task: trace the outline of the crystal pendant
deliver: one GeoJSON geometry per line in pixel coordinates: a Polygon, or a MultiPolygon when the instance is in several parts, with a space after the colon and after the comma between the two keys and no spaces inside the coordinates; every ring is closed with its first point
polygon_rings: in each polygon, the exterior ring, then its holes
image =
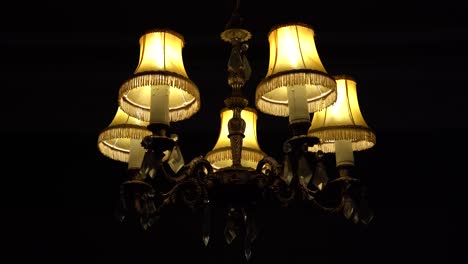
{"type": "Polygon", "coordinates": [[[227,243],[231,244],[233,240],[237,237],[238,226],[237,223],[238,213],[234,208],[230,208],[228,212],[226,224],[224,231],[225,238],[227,243]]]}
{"type": "Polygon", "coordinates": [[[301,155],[298,161],[298,165],[297,172],[299,177],[304,184],[305,185],[307,186],[313,174],[311,169],[304,155],[301,155]]]}
{"type": "Polygon", "coordinates": [[[352,220],[354,224],[357,224],[359,222],[359,218],[360,216],[357,210],[354,210],[354,212],[352,220]]]}
{"type": "Polygon", "coordinates": [[[152,201],[152,196],[148,193],[143,193],[141,194],[136,196],[135,203],[135,207],[137,211],[140,216],[140,223],[145,230],[152,226],[155,221],[154,217],[157,211],[156,207],[153,200],[152,201]]]}
{"type": "Polygon", "coordinates": [[[349,219],[353,216],[354,210],[355,208],[354,203],[350,196],[346,194],[343,197],[343,213],[346,218],[349,219]]]}
{"type": "Polygon", "coordinates": [[[157,155],[155,151],[151,150],[147,150],[144,157],[141,168],[140,169],[139,174],[143,181],[147,176],[148,176],[153,179],[155,178],[157,169],[161,163],[161,159],[157,157],[157,155]]]}
{"type": "Polygon", "coordinates": [[[246,258],[247,262],[249,262],[251,258],[252,253],[252,249],[251,249],[253,241],[256,239],[258,231],[253,217],[251,213],[247,219],[246,228],[246,232],[244,240],[244,254],[246,258]]]}
{"type": "Polygon", "coordinates": [[[250,243],[248,243],[248,246],[246,243],[244,250],[244,254],[247,261],[248,262],[249,262],[252,254],[251,249],[250,243]]]}
{"type": "Polygon", "coordinates": [[[361,194],[361,198],[359,206],[360,218],[361,222],[365,224],[369,224],[372,220],[374,216],[374,215],[371,209],[369,208],[367,200],[365,196],[365,190],[363,190],[361,194]]]}
{"type": "Polygon", "coordinates": [[[202,237],[204,245],[207,246],[209,242],[210,236],[210,219],[211,217],[209,205],[209,201],[206,200],[205,203],[203,215],[202,233],[202,237]]]}
{"type": "Polygon", "coordinates": [[[293,173],[292,169],[291,162],[288,155],[286,155],[284,162],[283,172],[282,179],[287,183],[285,184],[290,185],[291,182],[293,178],[293,173]]]}
{"type": "Polygon", "coordinates": [[[323,161],[319,160],[316,165],[315,170],[315,171],[312,182],[319,190],[323,190],[328,182],[328,178],[325,165],[324,165],[323,161]]]}
{"type": "Polygon", "coordinates": [[[115,217],[120,223],[124,222],[126,217],[126,213],[125,202],[123,197],[121,197],[121,198],[115,209],[114,213],[115,217]]]}
{"type": "Polygon", "coordinates": [[[169,157],[168,162],[168,163],[172,170],[173,171],[176,173],[183,167],[185,163],[180,149],[177,145],[175,145],[169,157]]]}
{"type": "Polygon", "coordinates": [[[237,234],[234,227],[233,228],[233,224],[226,224],[225,231],[224,231],[226,242],[229,244],[231,244],[234,239],[236,238],[237,234]]]}
{"type": "Polygon", "coordinates": [[[362,223],[367,224],[369,224],[372,220],[374,218],[374,214],[373,213],[368,207],[364,208],[361,207],[360,210],[361,219],[360,219],[362,223]]]}

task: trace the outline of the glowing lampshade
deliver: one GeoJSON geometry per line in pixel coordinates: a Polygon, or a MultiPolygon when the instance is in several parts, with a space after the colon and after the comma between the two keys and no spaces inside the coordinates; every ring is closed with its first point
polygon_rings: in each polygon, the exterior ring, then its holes
{"type": "Polygon", "coordinates": [[[335,76],[337,84],[337,100],[333,105],[325,109],[314,114],[309,131],[309,135],[314,136],[319,138],[321,142],[320,144],[309,148],[309,151],[315,152],[319,149],[325,152],[335,152],[335,141],[352,141],[352,151],[358,151],[370,148],[376,143],[376,137],[374,132],[369,128],[362,115],[359,107],[355,80],[348,76],[335,76]]]}
{"type": "Polygon", "coordinates": [[[268,36],[270,48],[269,67],[266,76],[257,87],[255,98],[256,105],[259,110],[265,113],[278,116],[287,116],[291,114],[288,104],[292,103],[288,96],[288,89],[295,86],[301,87],[302,91],[297,95],[302,98],[306,97],[302,111],[305,118],[309,118],[308,114],[322,109],[332,104],[336,99],[336,83],[334,79],[328,75],[319,57],[314,40],[314,30],[305,24],[287,24],[278,26],[271,30],[268,36]]]}
{"type": "Polygon", "coordinates": [[[168,123],[171,121],[179,121],[188,118],[198,111],[200,107],[200,98],[198,88],[188,77],[184,67],[182,55],[182,50],[184,43],[183,37],[172,31],[166,30],[155,30],[142,35],[139,41],[140,45],[140,53],[138,65],[132,77],[125,82],[121,87],[119,91],[119,104],[123,110],[131,116],[139,119],[145,121],[168,123]],[[157,120],[150,120],[150,109],[151,105],[151,119],[155,118],[157,120]]]}
{"type": "Polygon", "coordinates": [[[119,108],[118,109],[116,115],[108,127],[101,131],[98,137],[98,148],[101,153],[109,158],[123,162],[129,162],[129,156],[131,148],[135,149],[145,136],[152,134],[146,127],[148,122],[141,121],[128,115],[119,108]],[[136,141],[137,146],[133,146],[136,141]]]}
{"type": "MultiPolygon", "coordinates": [[[[241,113],[241,117],[246,123],[244,134],[245,136],[243,140],[241,159],[241,166],[256,169],[257,163],[266,155],[261,150],[257,141],[256,127],[257,115],[256,110],[246,107],[241,113]]],[[[232,156],[230,139],[228,137],[229,133],[228,128],[228,122],[233,116],[233,111],[227,108],[222,109],[220,114],[221,118],[221,127],[219,137],[217,142],[212,150],[206,154],[205,158],[209,161],[214,168],[218,169],[232,166],[232,156]]]]}

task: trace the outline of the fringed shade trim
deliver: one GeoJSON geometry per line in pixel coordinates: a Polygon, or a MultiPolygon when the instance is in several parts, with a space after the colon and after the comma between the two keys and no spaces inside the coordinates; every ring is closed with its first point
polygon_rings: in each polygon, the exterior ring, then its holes
{"type": "MultiPolygon", "coordinates": [[[[218,169],[232,165],[232,153],[230,147],[225,147],[227,148],[222,148],[211,151],[207,153],[205,157],[211,164],[215,169],[218,169]],[[222,166],[227,163],[229,165],[222,166]]],[[[246,148],[243,147],[241,155],[241,165],[255,169],[257,164],[265,155],[262,151],[246,148]]]]}
{"type": "Polygon", "coordinates": [[[340,140],[347,140],[352,142],[353,151],[359,151],[363,150],[368,149],[374,146],[376,142],[376,137],[374,132],[370,129],[366,127],[354,126],[344,126],[340,127],[330,127],[321,129],[309,130],[309,135],[317,137],[320,139],[320,143],[309,148],[308,150],[312,152],[316,152],[320,150],[327,153],[331,152],[335,152],[335,146],[334,142],[340,140]]]}
{"type": "MultiPolygon", "coordinates": [[[[198,88],[190,79],[170,72],[146,72],[140,75],[136,75],[125,82],[119,89],[119,105],[122,109],[125,112],[129,115],[138,119],[149,122],[150,120],[150,108],[138,105],[130,101],[125,95],[133,89],[149,86],[167,85],[173,88],[182,90],[194,97],[194,98],[185,104],[177,107],[173,107],[169,108],[169,116],[171,121],[174,122],[186,119],[190,117],[200,109],[200,97],[198,88]]],[[[148,105],[150,101],[150,98],[148,98],[148,105]]]]}
{"type": "Polygon", "coordinates": [[[313,98],[308,98],[308,109],[309,113],[315,112],[323,109],[333,104],[336,100],[336,81],[330,76],[322,72],[314,71],[307,71],[302,70],[296,71],[285,72],[267,77],[259,84],[256,90],[255,99],[256,105],[259,110],[265,113],[278,116],[289,116],[289,108],[287,102],[276,102],[265,97],[264,95],[278,88],[297,85],[306,85],[306,89],[317,89],[313,94],[318,94],[320,95],[313,98]]]}
{"type": "Polygon", "coordinates": [[[104,129],[99,135],[98,140],[98,148],[102,154],[114,160],[117,160],[123,162],[128,162],[129,158],[129,151],[130,145],[126,146],[125,148],[117,146],[117,143],[122,140],[129,140],[133,139],[142,140],[146,136],[151,135],[151,131],[142,126],[125,124],[121,124],[104,129]]]}

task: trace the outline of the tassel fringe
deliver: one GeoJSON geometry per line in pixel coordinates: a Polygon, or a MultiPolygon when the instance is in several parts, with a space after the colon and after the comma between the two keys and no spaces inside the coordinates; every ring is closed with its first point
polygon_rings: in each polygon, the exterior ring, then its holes
{"type": "Polygon", "coordinates": [[[336,81],[331,77],[323,73],[311,72],[290,72],[275,76],[270,76],[269,78],[265,79],[258,85],[255,96],[256,107],[263,112],[266,113],[278,116],[289,116],[289,109],[287,104],[281,103],[276,103],[262,99],[262,96],[271,91],[279,87],[298,85],[305,85],[316,86],[316,87],[321,95],[320,97],[308,102],[308,107],[309,113],[315,112],[323,109],[332,104],[336,101],[336,81]]]}
{"type": "Polygon", "coordinates": [[[347,140],[352,141],[352,145],[353,151],[359,151],[371,148],[376,144],[376,137],[374,132],[370,129],[366,127],[352,126],[348,127],[342,126],[344,127],[321,128],[323,129],[310,130],[308,135],[317,137],[320,139],[320,143],[317,145],[308,148],[309,151],[314,152],[321,150],[326,153],[335,152],[335,147],[334,142],[340,140],[347,140]]]}
{"type": "Polygon", "coordinates": [[[200,97],[198,88],[191,80],[181,76],[168,73],[146,73],[146,74],[134,76],[123,84],[119,90],[119,104],[123,111],[132,116],[141,120],[149,122],[150,120],[150,110],[133,104],[127,101],[124,97],[130,90],[145,86],[162,85],[168,85],[184,91],[193,96],[194,98],[188,105],[174,109],[170,109],[169,114],[170,120],[174,122],[186,119],[190,117],[200,109],[200,97]]]}
{"type": "MultiPolygon", "coordinates": [[[[205,157],[215,168],[216,166],[215,164],[221,161],[228,161],[232,160],[232,155],[231,148],[227,147],[225,148],[224,148],[213,150],[207,153],[205,157]]],[[[241,162],[246,161],[254,163],[258,163],[265,155],[263,152],[258,150],[246,148],[242,148],[241,157],[241,162]]]]}
{"type": "Polygon", "coordinates": [[[146,136],[151,135],[151,131],[143,127],[137,125],[121,124],[104,129],[98,136],[98,148],[101,153],[106,156],[114,160],[124,162],[128,162],[129,158],[129,150],[118,148],[113,144],[109,143],[109,141],[119,139],[133,139],[142,140],[146,136]]]}

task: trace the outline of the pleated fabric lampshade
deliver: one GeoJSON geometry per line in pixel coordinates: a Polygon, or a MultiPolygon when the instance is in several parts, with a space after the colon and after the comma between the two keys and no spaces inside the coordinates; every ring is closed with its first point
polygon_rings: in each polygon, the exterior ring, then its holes
{"type": "MultiPolygon", "coordinates": [[[[144,151],[143,147],[139,146],[142,139],[146,136],[152,134],[146,127],[149,123],[135,118],[128,115],[120,108],[118,108],[117,112],[112,121],[108,126],[100,132],[97,143],[99,151],[104,155],[114,160],[129,163],[130,151],[132,150],[140,152],[144,151]]],[[[138,153],[134,154],[138,156],[138,153]]]]}
{"type": "Polygon", "coordinates": [[[335,152],[335,142],[340,141],[351,141],[352,151],[358,151],[367,149],[373,147],[376,142],[376,136],[372,129],[370,129],[363,117],[358,102],[356,81],[350,76],[345,75],[334,76],[337,83],[337,99],[334,104],[318,112],[314,113],[308,135],[318,137],[321,143],[309,148],[309,151],[315,152],[320,149],[324,152],[335,152]]]}
{"type": "Polygon", "coordinates": [[[287,116],[291,114],[288,104],[291,104],[291,97],[288,97],[288,90],[292,87],[300,87],[300,92],[297,96],[306,98],[307,103],[304,104],[302,112],[306,114],[305,119],[309,118],[308,114],[322,109],[332,104],[336,99],[336,83],[334,79],[328,75],[319,57],[314,40],[314,30],[307,25],[303,24],[285,24],[273,28],[268,35],[270,55],[269,58],[269,67],[266,76],[259,84],[256,89],[255,100],[257,108],[261,111],[268,114],[279,116],[287,116]]]}
{"type": "MultiPolygon", "coordinates": [[[[245,136],[243,140],[241,159],[241,165],[244,167],[248,167],[254,169],[256,168],[258,162],[265,156],[264,152],[260,149],[257,139],[256,123],[257,121],[257,113],[254,108],[245,107],[241,113],[241,118],[245,121],[246,125],[244,133],[245,136]]],[[[228,125],[229,120],[233,117],[233,111],[227,108],[223,108],[220,112],[221,122],[220,134],[214,147],[211,151],[207,153],[205,157],[215,169],[230,167],[232,164],[232,156],[230,139],[228,137],[229,134],[228,125]]]]}
{"type": "Polygon", "coordinates": [[[119,92],[119,104],[124,111],[131,116],[144,121],[151,121],[151,123],[166,123],[178,121],[189,118],[199,110],[200,106],[200,97],[198,88],[188,77],[183,64],[182,49],[184,45],[184,41],[183,37],[174,31],[162,29],[155,29],[141,36],[139,41],[140,47],[139,63],[133,75],[125,82],[121,86],[119,92]],[[150,108],[153,104],[152,114],[150,115],[150,108]],[[152,115],[153,120],[149,120],[152,115]]]}

